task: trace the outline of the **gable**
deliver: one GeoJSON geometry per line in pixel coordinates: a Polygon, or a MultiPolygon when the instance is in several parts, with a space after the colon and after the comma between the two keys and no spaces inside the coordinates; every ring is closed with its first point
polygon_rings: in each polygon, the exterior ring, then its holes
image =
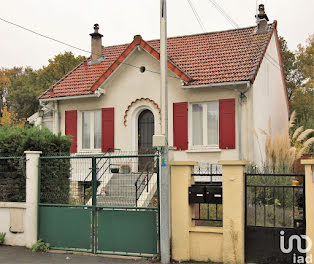
{"type": "MultiPolygon", "coordinates": [[[[91,91],[95,91],[119,66],[119,65],[123,64],[125,60],[131,53],[136,47],[140,47],[150,54],[155,58],[160,61],[160,54],[151,46],[146,42],[144,41],[140,35],[136,35],[133,41],[121,54],[113,63],[100,77],[91,87],[91,91]]],[[[192,79],[174,64],[172,61],[168,60],[168,68],[172,71],[180,78],[184,81],[187,82],[191,81],[192,79]]]]}

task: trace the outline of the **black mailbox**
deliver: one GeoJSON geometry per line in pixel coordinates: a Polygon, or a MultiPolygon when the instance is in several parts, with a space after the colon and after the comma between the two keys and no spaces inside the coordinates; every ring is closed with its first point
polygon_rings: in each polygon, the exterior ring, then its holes
{"type": "Polygon", "coordinates": [[[205,203],[214,204],[222,204],[222,187],[220,186],[206,186],[205,189],[205,203]]]}
{"type": "Polygon", "coordinates": [[[205,203],[205,186],[199,185],[191,185],[193,186],[189,187],[189,202],[190,204],[197,203],[205,203]]]}

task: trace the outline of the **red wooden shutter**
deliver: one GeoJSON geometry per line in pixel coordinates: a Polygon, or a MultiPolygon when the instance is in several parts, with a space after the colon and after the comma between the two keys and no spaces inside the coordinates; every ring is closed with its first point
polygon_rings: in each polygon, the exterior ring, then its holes
{"type": "Polygon", "coordinates": [[[71,153],[76,153],[77,151],[77,112],[76,110],[73,110],[69,111],[65,111],[65,135],[67,135],[71,136],[72,142],[71,149],[71,153]]]}
{"type": "Polygon", "coordinates": [[[220,149],[235,149],[235,99],[221,99],[223,100],[219,100],[219,145],[220,149]]]}
{"type": "Polygon", "coordinates": [[[183,102],[179,103],[173,103],[173,145],[179,150],[187,150],[188,148],[188,106],[187,102],[183,102]]]}
{"type": "Polygon", "coordinates": [[[108,151],[113,152],[114,150],[114,108],[102,108],[102,152],[106,152],[108,151]]]}

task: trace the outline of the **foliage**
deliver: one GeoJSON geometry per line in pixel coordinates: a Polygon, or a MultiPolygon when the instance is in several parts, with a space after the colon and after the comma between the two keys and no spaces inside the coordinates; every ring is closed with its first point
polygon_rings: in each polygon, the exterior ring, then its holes
{"type": "Polygon", "coordinates": [[[5,232],[1,233],[0,234],[0,245],[4,243],[5,238],[6,234],[5,232]]]}
{"type": "Polygon", "coordinates": [[[289,101],[291,98],[293,93],[296,88],[301,86],[302,82],[302,76],[297,70],[296,56],[295,53],[289,50],[287,42],[283,37],[279,37],[279,40],[284,67],[285,74],[287,86],[289,101]]]}
{"type": "Polygon", "coordinates": [[[36,71],[30,67],[24,68],[0,69],[0,99],[5,98],[9,111],[13,111],[16,112],[19,118],[27,118],[38,110],[38,96],[59,80],[72,69],[84,60],[86,58],[82,56],[75,57],[71,52],[65,52],[65,53],[56,55],[54,58],[49,60],[49,64],[36,71]]]}
{"type": "MultiPolygon", "coordinates": [[[[0,127],[0,155],[5,156],[23,156],[25,150],[42,151],[43,155],[48,155],[53,153],[54,155],[63,154],[69,155],[70,153],[71,139],[68,137],[54,134],[44,127],[41,131],[38,127],[14,127],[7,125],[0,127]]],[[[56,194],[51,197],[43,197],[41,202],[62,203],[67,203],[68,199],[70,170],[70,164],[69,160],[49,159],[42,164],[41,175],[41,194],[52,193],[56,194]]],[[[14,192],[22,195],[25,188],[25,175],[23,174],[24,170],[18,167],[18,160],[14,163],[10,162],[7,162],[8,166],[13,166],[16,170],[10,169],[15,174],[9,174],[6,176],[16,179],[17,182],[23,182],[23,184],[18,185],[19,192],[14,192]]],[[[16,188],[16,184],[7,184],[7,188],[16,188]]],[[[22,199],[22,197],[13,196],[10,201],[16,201],[16,199],[22,199]]]]}
{"type": "Polygon", "coordinates": [[[37,241],[32,247],[32,252],[39,252],[37,251],[47,252],[49,250],[50,246],[50,244],[48,243],[43,242],[41,239],[37,241]]]}
{"type": "MultiPolygon", "coordinates": [[[[287,42],[280,36],[280,44],[285,72],[289,101],[290,99],[291,110],[297,112],[296,121],[296,126],[303,126],[305,130],[314,128],[314,89],[313,91],[314,83],[314,57],[314,34],[311,34],[308,39],[306,45],[298,45],[297,51],[293,52],[288,49],[287,42]]],[[[313,154],[314,150],[313,143],[309,151],[313,154]]]]}
{"type": "Polygon", "coordinates": [[[294,91],[298,88],[306,89],[308,88],[312,89],[314,86],[314,73],[313,69],[314,59],[314,33],[308,37],[305,47],[299,43],[297,51],[294,52],[288,49],[287,41],[282,37],[279,38],[279,40],[284,67],[286,80],[288,88],[288,95],[289,99],[292,99],[294,95],[294,91]]]}
{"type": "Polygon", "coordinates": [[[87,58],[83,57],[85,56],[79,56],[75,57],[72,52],[64,52],[66,53],[56,55],[53,59],[49,59],[49,64],[46,66],[37,71],[38,77],[38,84],[42,91],[46,90],[55,83],[62,78],[75,67],[87,58]]]}
{"type": "MultiPolygon", "coordinates": [[[[265,149],[265,172],[280,173],[289,173],[293,171],[293,167],[296,160],[300,158],[304,153],[308,153],[311,146],[314,142],[314,137],[309,137],[314,131],[313,129],[306,129],[305,132],[303,127],[301,127],[294,129],[296,117],[296,113],[294,111],[291,115],[290,120],[280,133],[273,136],[272,132],[271,119],[269,119],[268,126],[268,131],[261,129],[259,129],[266,138],[265,149]]],[[[258,141],[258,134],[254,129],[254,133],[258,141]]]]}
{"type": "Polygon", "coordinates": [[[9,112],[7,107],[6,105],[1,109],[0,110],[1,113],[0,118],[0,124],[1,126],[6,125],[8,125],[22,127],[25,125],[25,119],[22,119],[18,118],[17,114],[13,111],[9,112]]]}
{"type": "Polygon", "coordinates": [[[5,98],[11,86],[11,79],[15,78],[22,70],[22,68],[15,67],[10,69],[1,68],[0,71],[0,108],[2,108],[5,102],[5,98]]]}
{"type": "Polygon", "coordinates": [[[38,100],[37,98],[41,91],[41,89],[37,84],[37,72],[29,67],[22,71],[19,75],[14,78],[11,78],[11,87],[8,89],[8,93],[6,97],[8,108],[12,110],[17,113],[20,118],[26,118],[28,117],[38,110],[38,100]]]}
{"type": "Polygon", "coordinates": [[[303,83],[303,87],[313,89],[314,85],[314,68],[313,70],[314,64],[314,34],[311,34],[307,40],[307,44],[306,46],[298,45],[298,50],[296,54],[297,66],[298,70],[300,73],[302,77],[303,83]]]}

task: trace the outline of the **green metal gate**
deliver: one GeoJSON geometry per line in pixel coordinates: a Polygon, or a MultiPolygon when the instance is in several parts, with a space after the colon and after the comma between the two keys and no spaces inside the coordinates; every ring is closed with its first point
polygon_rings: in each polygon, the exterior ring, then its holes
{"type": "Polygon", "coordinates": [[[81,251],[93,253],[116,255],[126,255],[152,257],[156,256],[159,251],[159,159],[157,155],[123,155],[116,156],[106,153],[101,156],[45,156],[40,158],[39,167],[39,176],[38,238],[50,244],[52,249],[58,249],[72,251],[81,251]],[[138,171],[138,160],[144,157],[151,159],[142,171],[138,171]]]}

